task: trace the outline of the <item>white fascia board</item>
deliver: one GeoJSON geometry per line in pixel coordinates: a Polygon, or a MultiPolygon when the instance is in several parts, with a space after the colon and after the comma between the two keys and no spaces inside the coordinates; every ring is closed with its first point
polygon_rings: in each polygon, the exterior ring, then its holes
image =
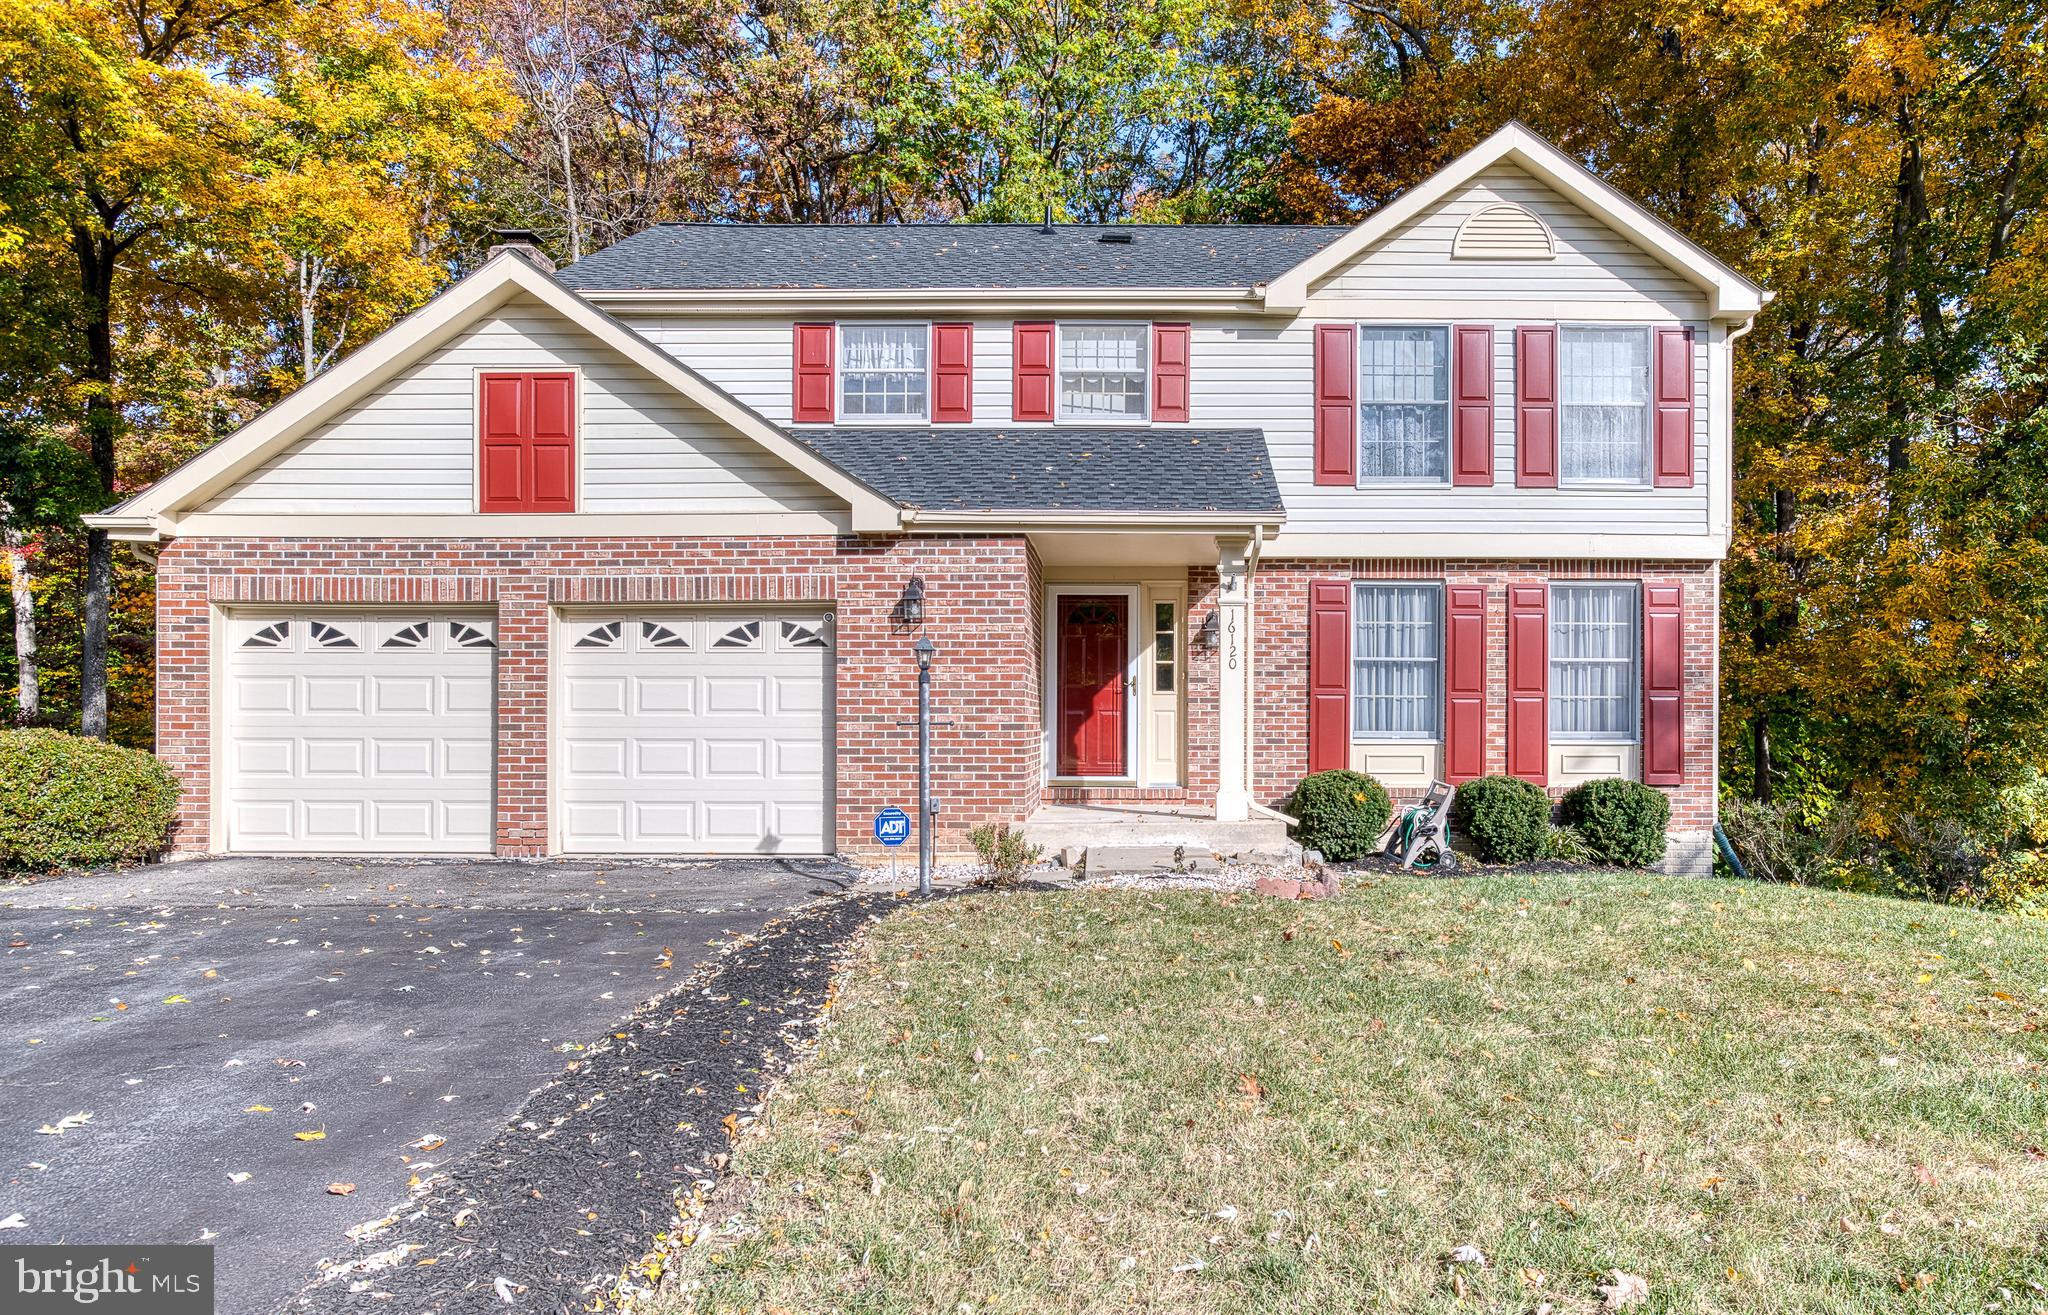
{"type": "Polygon", "coordinates": [[[914,312],[929,318],[934,309],[960,315],[989,314],[996,315],[1106,312],[1185,313],[1228,311],[1259,314],[1265,307],[1257,287],[1231,288],[1130,288],[1108,289],[1037,288],[825,289],[686,289],[578,290],[577,295],[613,313],[718,314],[733,312],[815,314],[844,310],[862,312],[914,312]]]}
{"type": "Polygon", "coordinates": [[[1490,166],[1506,160],[1525,169],[1706,292],[1712,319],[1740,319],[1755,314],[1770,299],[1767,293],[1524,125],[1511,123],[1359,223],[1353,230],[1274,280],[1266,290],[1266,301],[1272,308],[1298,311],[1306,307],[1311,284],[1331,274],[1409,222],[1428,211],[1490,166]]]}
{"type": "Polygon", "coordinates": [[[154,543],[162,537],[156,517],[123,512],[117,509],[102,513],[85,514],[80,518],[89,528],[105,530],[112,541],[131,543],[154,543]]]}
{"type": "Polygon", "coordinates": [[[1725,560],[1730,542],[1725,534],[1675,535],[1661,534],[1549,533],[1503,534],[1403,532],[1360,534],[1291,533],[1284,530],[1265,545],[1261,554],[1267,558],[1441,559],[1465,561],[1574,560],[1715,561],[1725,560]]]}
{"type": "Polygon", "coordinates": [[[517,254],[503,252],[224,440],[200,453],[101,518],[146,523],[162,533],[177,514],[221,490],[244,471],[272,457],[350,405],[373,393],[399,370],[449,340],[485,314],[522,293],[531,296],[821,486],[847,500],[856,530],[887,530],[900,524],[896,504],[792,439],[771,422],[635,332],[569,291],[517,254]]]}

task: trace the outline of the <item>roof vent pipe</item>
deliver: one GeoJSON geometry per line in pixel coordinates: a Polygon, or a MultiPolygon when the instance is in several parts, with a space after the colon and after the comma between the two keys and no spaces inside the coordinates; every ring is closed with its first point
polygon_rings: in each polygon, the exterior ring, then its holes
{"type": "Polygon", "coordinates": [[[1053,235],[1056,231],[1054,223],[1054,206],[1049,200],[1045,207],[1044,218],[1040,233],[1047,235],[1053,235]]]}

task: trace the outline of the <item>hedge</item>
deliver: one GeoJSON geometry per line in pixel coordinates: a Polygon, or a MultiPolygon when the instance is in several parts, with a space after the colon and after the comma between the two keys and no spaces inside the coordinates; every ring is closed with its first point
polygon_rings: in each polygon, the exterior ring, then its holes
{"type": "Polygon", "coordinates": [[[150,753],[50,730],[0,731],[0,870],[46,871],[143,859],[164,849],[178,803],[179,787],[169,771],[150,753]]]}

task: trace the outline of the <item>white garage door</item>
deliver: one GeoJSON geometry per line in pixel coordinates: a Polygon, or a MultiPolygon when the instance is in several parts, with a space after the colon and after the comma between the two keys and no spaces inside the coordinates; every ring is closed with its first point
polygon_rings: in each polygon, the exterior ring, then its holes
{"type": "Polygon", "coordinates": [[[565,621],[564,675],[557,724],[561,847],[572,852],[825,854],[833,849],[832,639],[829,618],[819,613],[724,613],[578,615],[565,621]]]}
{"type": "Polygon", "coordinates": [[[494,645],[492,622],[485,617],[321,613],[234,615],[229,624],[226,800],[229,849],[261,853],[489,853],[493,841],[494,645]]]}

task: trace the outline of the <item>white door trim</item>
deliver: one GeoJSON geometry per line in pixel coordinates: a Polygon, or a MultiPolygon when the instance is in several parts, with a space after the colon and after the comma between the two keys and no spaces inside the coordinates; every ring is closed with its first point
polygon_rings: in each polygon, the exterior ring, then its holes
{"type": "Polygon", "coordinates": [[[1078,582],[1048,583],[1043,604],[1042,645],[1043,688],[1042,701],[1044,780],[1049,783],[1136,787],[1142,781],[1137,690],[1139,656],[1143,650],[1138,638],[1142,588],[1136,584],[1078,582]],[[1127,600],[1124,705],[1126,774],[1116,777],[1063,777],[1058,774],[1057,715],[1059,652],[1056,605],[1060,596],[1119,595],[1127,600]]]}

